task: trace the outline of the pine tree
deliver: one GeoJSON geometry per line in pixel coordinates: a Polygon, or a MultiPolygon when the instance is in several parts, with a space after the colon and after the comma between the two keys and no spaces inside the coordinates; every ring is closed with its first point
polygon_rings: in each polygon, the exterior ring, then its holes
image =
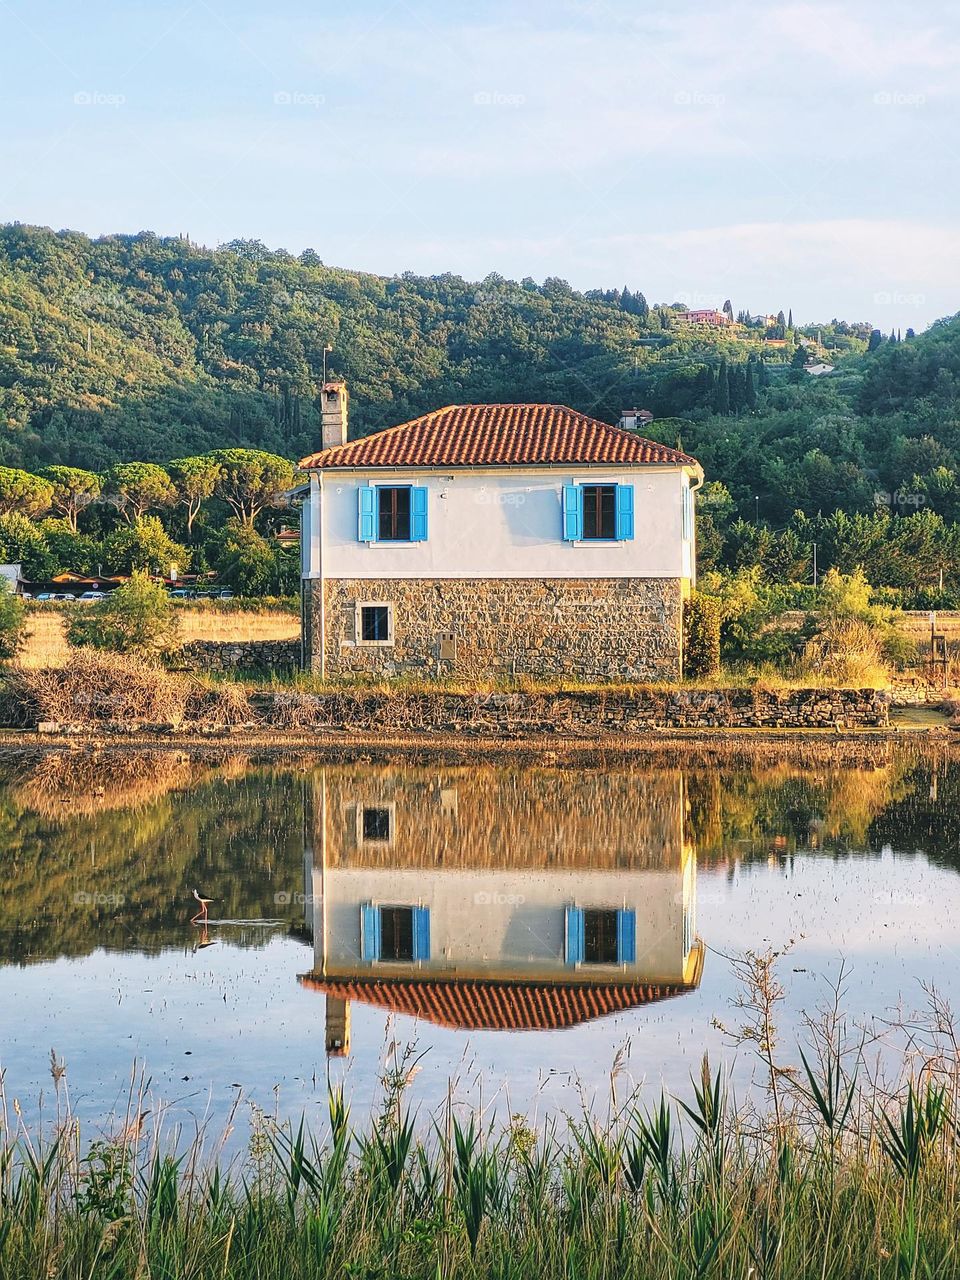
{"type": "Polygon", "coordinates": [[[877,350],[883,341],[882,333],[877,329],[873,329],[869,338],[867,352],[871,353],[877,350]]]}

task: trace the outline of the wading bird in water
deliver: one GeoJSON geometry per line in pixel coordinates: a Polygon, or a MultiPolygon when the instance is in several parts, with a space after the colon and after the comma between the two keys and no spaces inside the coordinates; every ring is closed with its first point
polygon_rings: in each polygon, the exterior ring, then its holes
{"type": "Polygon", "coordinates": [[[193,888],[193,897],[200,903],[200,910],[191,920],[191,924],[196,924],[200,922],[206,922],[208,915],[208,908],[209,904],[217,900],[202,896],[196,888],[193,888]]]}

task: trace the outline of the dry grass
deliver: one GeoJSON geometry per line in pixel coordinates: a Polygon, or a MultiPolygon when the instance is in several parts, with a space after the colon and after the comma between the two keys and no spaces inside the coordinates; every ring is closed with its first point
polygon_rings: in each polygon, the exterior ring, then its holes
{"type": "Polygon", "coordinates": [[[196,780],[196,769],[187,757],[166,751],[144,751],[133,754],[70,751],[47,753],[18,769],[9,792],[18,805],[57,821],[115,810],[146,807],[171,791],[190,786],[196,780]]]}
{"type": "Polygon", "coordinates": [[[215,726],[244,724],[255,718],[247,688],[239,683],[209,682],[190,676],[172,673],[136,657],[83,649],[72,651],[70,659],[64,666],[39,668],[12,666],[0,687],[0,723],[14,727],[32,727],[43,722],[90,725],[111,723],[179,725],[186,723],[215,726]]]}
{"type": "Polygon", "coordinates": [[[47,721],[64,723],[118,721],[144,721],[156,723],[178,723],[182,721],[190,682],[133,657],[90,650],[76,650],[66,665],[58,667],[35,668],[18,665],[9,670],[0,692],[0,714],[4,723],[24,727],[47,721]]]}
{"type": "Polygon", "coordinates": [[[802,670],[831,685],[852,685],[863,688],[887,688],[891,682],[890,672],[886,662],[882,637],[870,623],[857,620],[837,622],[822,634],[809,641],[804,652],[802,670]]]}
{"type": "MultiPolygon", "coordinates": [[[[178,605],[176,613],[181,625],[182,642],[206,641],[226,643],[297,639],[300,633],[300,621],[298,612],[277,608],[251,609],[229,609],[236,602],[226,601],[215,607],[216,601],[205,605],[178,605]]],[[[86,605],[34,605],[29,606],[26,641],[19,658],[22,667],[37,668],[63,665],[69,661],[73,651],[66,641],[66,625],[86,605]]]]}

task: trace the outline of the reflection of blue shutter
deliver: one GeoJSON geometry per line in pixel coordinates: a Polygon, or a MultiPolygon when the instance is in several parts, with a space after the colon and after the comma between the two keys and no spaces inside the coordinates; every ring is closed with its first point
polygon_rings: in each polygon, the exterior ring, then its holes
{"type": "Polygon", "coordinates": [[[413,909],[413,954],[414,960],[430,960],[430,913],[428,907],[418,906],[413,909]]]}
{"type": "Polygon", "coordinates": [[[427,512],[428,508],[428,491],[426,487],[413,487],[411,493],[411,541],[417,542],[427,540],[428,530],[427,512]]]}
{"type": "Polygon", "coordinates": [[[583,962],[585,951],[585,922],[583,909],[573,907],[567,907],[565,915],[565,959],[567,964],[574,965],[583,962]]]}
{"type": "Polygon", "coordinates": [[[632,485],[616,485],[616,525],[615,536],[617,540],[631,540],[634,536],[634,490],[632,485]]]}
{"type": "Polygon", "coordinates": [[[569,541],[577,541],[582,539],[583,522],[582,509],[582,490],[576,485],[563,485],[563,539],[569,541]]]}
{"type": "Polygon", "coordinates": [[[372,542],[377,540],[376,520],[377,516],[377,492],[374,487],[364,485],[358,489],[358,508],[359,518],[358,537],[361,542],[372,542]]]}
{"type": "Polygon", "coordinates": [[[633,964],[636,960],[636,918],[634,910],[617,910],[617,949],[618,963],[625,964],[633,964]]]}
{"type": "Polygon", "coordinates": [[[382,948],[381,941],[382,935],[380,909],[370,903],[361,905],[361,956],[364,961],[370,962],[379,960],[382,948]]]}

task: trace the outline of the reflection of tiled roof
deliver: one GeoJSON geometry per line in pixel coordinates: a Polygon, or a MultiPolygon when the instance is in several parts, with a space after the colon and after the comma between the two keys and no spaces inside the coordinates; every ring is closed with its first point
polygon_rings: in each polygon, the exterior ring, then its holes
{"type": "Polygon", "coordinates": [[[560,1029],[683,994],[699,985],[699,967],[693,983],[555,983],[464,979],[431,979],[323,978],[308,974],[300,977],[301,984],[330,996],[369,1003],[394,1013],[419,1018],[444,1027],[465,1030],[537,1030],[560,1029]]]}
{"type": "Polygon", "coordinates": [[[695,460],[684,453],[589,417],[565,406],[541,404],[475,404],[448,406],[407,422],[309,456],[300,463],[301,468],[434,467],[572,464],[697,466],[695,460]]]}

